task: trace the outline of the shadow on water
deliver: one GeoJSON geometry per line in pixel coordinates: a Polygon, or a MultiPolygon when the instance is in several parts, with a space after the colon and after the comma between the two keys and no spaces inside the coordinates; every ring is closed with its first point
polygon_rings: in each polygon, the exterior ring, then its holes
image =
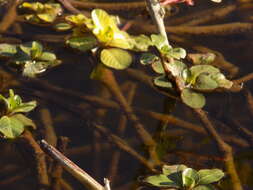
{"type": "MultiPolygon", "coordinates": [[[[40,40],[46,48],[53,51],[64,62],[59,66],[40,76],[39,81],[50,83],[50,89],[45,86],[41,86],[41,82],[32,82],[33,78],[29,80],[16,76],[22,82],[13,89],[26,100],[34,99],[38,101],[38,108],[29,115],[36,123],[38,128],[33,135],[38,139],[45,138],[45,127],[41,115],[41,110],[47,109],[50,113],[56,135],[69,137],[69,143],[66,152],[68,157],[100,182],[110,174],[112,153],[118,148],[114,145],[110,145],[105,137],[98,134],[89,126],[89,122],[98,122],[116,134],[122,112],[117,109],[106,109],[88,104],[78,95],[95,95],[108,98],[115,101],[115,97],[111,97],[98,81],[91,80],[89,76],[95,65],[89,53],[80,53],[66,47],[63,42],[52,42],[57,33],[52,31],[50,27],[32,26],[28,24],[21,23],[23,34],[15,34],[15,29],[11,28],[6,35],[1,36],[2,41],[8,38],[15,38],[24,42],[34,40],[40,40]],[[56,90],[52,86],[61,88],[56,90]],[[74,92],[72,95],[66,91],[74,92]],[[52,38],[45,36],[50,34],[52,38]]],[[[217,93],[208,94],[207,103],[205,109],[221,134],[226,134],[229,143],[233,147],[236,164],[241,181],[245,190],[252,189],[253,163],[252,139],[241,135],[242,127],[252,132],[252,114],[248,108],[248,102],[245,94],[253,91],[252,80],[243,85],[248,91],[217,93]]],[[[207,168],[224,168],[221,156],[214,142],[202,132],[198,132],[168,123],[161,122],[149,116],[142,114],[137,114],[146,129],[156,136],[162,129],[162,136],[163,140],[159,139],[163,145],[161,149],[164,161],[170,164],[177,164],[181,163],[196,169],[207,168]]],[[[134,83],[137,87],[132,102],[133,106],[160,113],[171,114],[182,120],[196,124],[201,125],[192,110],[180,103],[165,97],[142,82],[134,79],[125,71],[114,71],[115,75],[126,96],[129,92],[130,88],[134,83]]],[[[249,73],[253,70],[252,60],[253,44],[252,32],[221,36],[185,36],[185,39],[190,39],[195,45],[207,47],[222,53],[226,60],[239,68],[239,72],[232,78],[236,79],[249,73]]],[[[36,189],[36,178],[14,144],[1,139],[0,144],[0,189],[13,190],[36,189]]],[[[148,174],[143,166],[130,155],[120,150],[120,158],[117,172],[112,181],[112,189],[136,189],[135,183],[138,176],[148,174]]],[[[196,7],[190,8],[183,5],[178,5],[179,12],[172,17],[166,19],[169,25],[171,19],[218,6],[210,3],[196,2],[196,7]]],[[[235,11],[220,20],[211,21],[210,24],[234,22],[252,21],[252,8],[249,12],[235,11]]],[[[123,138],[144,155],[146,154],[131,122],[128,122],[123,138]]],[[[72,176],[64,172],[63,177],[75,190],[84,189],[72,176]]],[[[153,73],[148,69],[136,64],[131,65],[131,68],[142,70],[152,77],[153,73]]],[[[219,187],[221,189],[230,190],[228,175],[219,187]]],[[[13,71],[2,65],[1,70],[15,75],[13,71]]],[[[186,47],[173,41],[176,46],[181,46],[190,51],[195,51],[190,47],[186,47]]],[[[138,31],[130,29],[129,33],[138,33],[138,31]]],[[[145,16],[146,22],[150,23],[149,17],[145,16]]],[[[2,89],[5,93],[8,89],[2,89]]]]}

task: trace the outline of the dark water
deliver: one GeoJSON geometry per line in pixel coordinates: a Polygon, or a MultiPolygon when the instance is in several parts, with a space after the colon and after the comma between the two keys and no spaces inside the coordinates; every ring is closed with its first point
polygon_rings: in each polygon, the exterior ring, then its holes
{"type": "MultiPolygon", "coordinates": [[[[39,107],[29,115],[36,123],[38,128],[34,133],[37,140],[45,137],[45,130],[39,113],[42,108],[46,108],[50,111],[53,121],[54,130],[58,136],[66,136],[70,140],[67,151],[67,156],[100,182],[107,176],[110,170],[112,152],[118,149],[114,146],[108,146],[108,140],[103,136],[94,138],[94,132],[88,125],[88,121],[100,122],[114,133],[119,125],[120,111],[109,109],[104,117],[99,119],[96,112],[99,107],[88,106],[85,102],[72,96],[68,96],[63,92],[56,93],[50,89],[44,89],[38,84],[32,83],[14,88],[25,100],[38,100],[39,107]],[[87,119],[82,118],[71,109],[80,110],[87,119]],[[94,141],[102,146],[97,153],[94,148],[94,141]],[[36,92],[40,93],[40,97],[36,96],[36,92]]],[[[241,181],[245,190],[253,188],[252,146],[248,140],[231,127],[235,124],[231,120],[235,120],[252,132],[252,116],[248,108],[248,104],[243,91],[236,93],[227,92],[223,93],[213,93],[207,95],[207,104],[204,108],[208,113],[220,133],[225,134],[234,139],[240,140],[241,144],[230,143],[234,150],[235,161],[241,181]],[[222,125],[221,122],[227,125],[222,125]]],[[[81,93],[85,95],[99,95],[102,88],[99,82],[90,80],[89,76],[95,65],[89,53],[79,53],[67,48],[60,42],[49,42],[47,37],[41,37],[41,41],[48,49],[53,51],[64,63],[38,78],[62,89],[81,93]]],[[[224,169],[221,156],[214,142],[206,136],[169,123],[163,133],[168,135],[167,146],[163,160],[169,164],[185,164],[195,169],[208,168],[219,168],[224,169]]],[[[253,45],[252,32],[231,35],[219,36],[188,36],[195,44],[204,46],[222,53],[226,60],[238,67],[239,71],[233,79],[246,75],[252,71],[253,45]]],[[[33,190],[37,189],[35,176],[30,170],[27,161],[22,157],[14,143],[0,140],[0,190],[33,190]]],[[[116,77],[122,87],[127,80],[136,84],[137,88],[132,105],[148,110],[161,113],[167,113],[169,108],[172,115],[185,121],[201,124],[189,108],[179,102],[173,107],[174,102],[155,91],[141,82],[132,79],[123,71],[114,71],[116,77]]],[[[117,175],[112,181],[112,189],[136,189],[135,183],[138,176],[147,174],[143,166],[130,155],[122,151],[121,152],[117,175]]],[[[40,27],[27,24],[21,24],[24,34],[13,34],[13,27],[6,36],[16,37],[23,42],[39,39],[38,35],[55,34],[50,27],[40,27]]],[[[234,11],[224,19],[212,21],[212,24],[235,22],[252,22],[252,9],[248,11],[234,11]]],[[[141,142],[135,131],[132,123],[128,122],[124,137],[141,154],[146,155],[141,142]]],[[[178,14],[170,19],[214,7],[213,3],[199,1],[194,8],[178,5],[178,14]]],[[[164,124],[150,117],[140,114],[138,117],[147,130],[153,133],[164,124]]],[[[65,171],[63,177],[75,190],[84,189],[82,185],[65,171]]],[[[220,189],[231,190],[229,176],[220,183],[220,189]]],[[[153,76],[153,73],[148,69],[135,64],[130,67],[139,69],[153,76]]],[[[247,82],[244,86],[249,92],[253,90],[252,82],[247,82]]],[[[0,69],[7,70],[6,66],[0,69]]]]}

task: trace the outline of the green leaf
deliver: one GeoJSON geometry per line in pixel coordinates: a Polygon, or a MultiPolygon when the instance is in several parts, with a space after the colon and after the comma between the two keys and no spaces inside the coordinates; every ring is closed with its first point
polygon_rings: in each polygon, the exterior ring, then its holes
{"type": "Polygon", "coordinates": [[[181,98],[184,103],[189,106],[193,108],[202,108],[205,104],[205,97],[200,93],[195,92],[188,88],[187,88],[183,89],[183,90],[181,94],[181,98]]]}
{"type": "Polygon", "coordinates": [[[57,59],[55,54],[53,53],[47,52],[43,52],[39,58],[38,56],[38,60],[45,61],[53,62],[57,60],[55,59],[57,59]]]}
{"type": "Polygon", "coordinates": [[[199,185],[195,187],[194,186],[193,190],[217,190],[213,187],[215,186],[209,185],[199,185]]]}
{"type": "Polygon", "coordinates": [[[57,15],[53,14],[45,13],[40,13],[42,14],[37,14],[38,18],[45,22],[51,23],[52,22],[55,20],[57,15]]]}
{"type": "Polygon", "coordinates": [[[41,56],[43,48],[41,44],[39,42],[33,41],[31,42],[29,42],[22,44],[19,46],[20,48],[24,53],[32,58],[36,58],[40,56],[41,56]]]}
{"type": "Polygon", "coordinates": [[[4,116],[0,119],[0,133],[2,133],[4,137],[4,138],[11,139],[17,138],[19,136],[23,133],[24,129],[24,125],[19,120],[14,117],[10,117],[4,116]]]}
{"type": "Polygon", "coordinates": [[[128,67],[129,67],[132,62],[132,58],[131,54],[124,50],[116,48],[111,48],[109,49],[103,49],[101,52],[100,58],[103,64],[109,67],[120,70],[124,69],[128,67]]]}
{"type": "Polygon", "coordinates": [[[54,64],[50,62],[46,62],[28,61],[30,62],[26,62],[23,69],[23,75],[29,77],[33,78],[34,77],[38,74],[45,72],[48,67],[52,64],[54,64]]]}
{"type": "Polygon", "coordinates": [[[198,173],[199,177],[199,181],[198,184],[203,185],[209,184],[212,183],[217,182],[225,176],[223,175],[225,175],[223,171],[219,169],[202,169],[204,170],[199,170],[198,173]]]}
{"type": "Polygon", "coordinates": [[[32,59],[35,59],[41,56],[42,54],[43,48],[41,44],[35,41],[33,41],[32,44],[31,51],[31,55],[32,59]]]}
{"type": "Polygon", "coordinates": [[[193,188],[197,183],[199,179],[199,177],[197,171],[191,168],[189,168],[185,169],[182,173],[182,177],[183,185],[185,187],[193,188]]]}
{"type": "Polygon", "coordinates": [[[163,165],[162,170],[163,174],[168,175],[173,174],[171,173],[181,172],[187,168],[189,168],[185,165],[181,164],[177,165],[163,165]]]}
{"type": "Polygon", "coordinates": [[[173,86],[171,82],[169,82],[167,78],[163,75],[161,76],[159,76],[154,79],[154,84],[159,87],[166,88],[173,88],[173,86]]]}
{"type": "MultiPolygon", "coordinates": [[[[157,47],[158,50],[160,50],[165,47],[167,48],[167,43],[165,37],[161,35],[152,34],[151,37],[152,44],[157,47]]],[[[168,48],[170,48],[169,46],[168,48]]]]}
{"type": "Polygon", "coordinates": [[[12,116],[11,117],[16,119],[20,121],[24,126],[29,127],[33,127],[31,128],[36,129],[36,126],[34,122],[30,119],[24,115],[22,114],[16,114],[12,116]]]}
{"type": "Polygon", "coordinates": [[[141,34],[143,35],[136,36],[132,36],[132,38],[134,41],[134,50],[137,51],[147,51],[149,46],[153,44],[152,43],[149,37],[148,36],[141,34]]]}
{"type": "Polygon", "coordinates": [[[71,47],[77,49],[81,51],[85,51],[89,50],[93,48],[97,45],[97,39],[92,36],[87,36],[85,37],[73,37],[67,40],[66,43],[71,47]]]}
{"type": "Polygon", "coordinates": [[[196,80],[196,79],[200,74],[204,73],[209,74],[213,74],[220,73],[220,70],[217,68],[213,66],[209,65],[195,65],[197,66],[193,66],[190,68],[191,76],[191,81],[190,83],[194,84],[196,80]]]}
{"type": "Polygon", "coordinates": [[[59,31],[63,31],[70,30],[72,27],[73,26],[67,23],[59,23],[55,25],[54,28],[59,31]]]}
{"type": "Polygon", "coordinates": [[[196,81],[197,82],[193,85],[194,89],[203,90],[212,90],[218,87],[219,86],[217,82],[211,77],[213,75],[201,74],[197,77],[196,81]]]}
{"type": "Polygon", "coordinates": [[[37,105],[36,101],[29,101],[31,102],[22,103],[18,105],[12,109],[12,114],[15,113],[19,113],[23,112],[24,113],[29,112],[34,109],[37,105]]]}
{"type": "Polygon", "coordinates": [[[191,62],[196,65],[203,64],[209,64],[213,62],[215,60],[216,56],[215,54],[211,53],[204,53],[200,54],[200,53],[198,54],[187,54],[188,60],[189,58],[191,62]]]}
{"type": "Polygon", "coordinates": [[[219,87],[223,88],[227,88],[228,89],[232,87],[233,83],[232,81],[226,79],[226,77],[221,73],[218,73],[211,75],[211,78],[217,82],[219,87]]]}
{"type": "Polygon", "coordinates": [[[187,67],[183,62],[175,60],[174,60],[170,63],[166,63],[166,66],[173,76],[180,76],[180,78],[183,74],[183,72],[182,74],[183,70],[187,69],[187,67]]]}
{"type": "Polygon", "coordinates": [[[167,54],[171,57],[175,58],[176,59],[184,59],[186,57],[186,53],[185,49],[181,48],[173,48],[169,49],[169,50],[167,54]]]}
{"type": "Polygon", "coordinates": [[[160,60],[159,60],[155,62],[151,65],[152,67],[152,68],[156,73],[161,74],[165,73],[163,66],[160,60]]]}
{"type": "Polygon", "coordinates": [[[140,59],[140,63],[144,65],[148,65],[156,62],[160,62],[160,58],[155,55],[151,53],[142,53],[140,59]]]}
{"type": "Polygon", "coordinates": [[[87,18],[85,15],[81,14],[76,14],[78,15],[70,15],[65,17],[65,20],[72,23],[73,24],[77,26],[83,26],[84,24],[86,25],[91,22],[91,19],[87,18]]]}
{"type": "Polygon", "coordinates": [[[179,186],[173,181],[166,176],[166,175],[161,174],[159,175],[150,176],[144,179],[144,183],[145,182],[152,185],[157,187],[168,188],[179,188],[179,186]]]}
{"type": "Polygon", "coordinates": [[[9,57],[13,56],[17,53],[17,49],[16,45],[6,44],[7,43],[3,43],[1,44],[0,45],[0,56],[3,57],[9,57]]]}

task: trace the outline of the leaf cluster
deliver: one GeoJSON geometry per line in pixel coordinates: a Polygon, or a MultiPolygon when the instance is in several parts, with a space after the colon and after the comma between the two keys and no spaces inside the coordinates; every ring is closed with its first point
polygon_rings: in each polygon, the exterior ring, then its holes
{"type": "Polygon", "coordinates": [[[223,178],[225,174],[221,171],[223,170],[215,169],[204,169],[197,171],[184,165],[164,165],[162,170],[162,174],[150,176],[145,178],[143,181],[145,183],[156,187],[177,190],[175,189],[188,190],[215,190],[215,187],[211,184],[217,182],[223,178]]]}
{"type": "Polygon", "coordinates": [[[9,97],[7,98],[0,94],[1,108],[4,110],[0,119],[0,132],[3,137],[7,139],[14,139],[21,135],[26,128],[27,127],[32,127],[34,130],[36,127],[32,120],[26,117],[23,113],[27,113],[31,111],[35,108],[37,104],[36,101],[24,102],[22,100],[20,96],[15,94],[14,94],[13,90],[9,90],[9,97]]]}
{"type": "Polygon", "coordinates": [[[25,19],[29,21],[29,22],[38,23],[51,23],[55,21],[56,17],[62,14],[63,10],[60,4],[56,3],[45,3],[43,4],[39,2],[25,2],[20,5],[20,7],[21,9],[26,10],[30,13],[25,15],[25,19]]]}
{"type": "MultiPolygon", "coordinates": [[[[97,47],[100,60],[103,64],[114,69],[122,70],[130,66],[133,61],[132,55],[129,51],[134,51],[141,52],[140,63],[144,65],[150,65],[159,76],[154,79],[154,84],[159,87],[172,90],[177,93],[185,104],[193,108],[202,108],[205,104],[205,98],[202,92],[210,92],[218,88],[231,88],[233,83],[225,78],[218,68],[217,68],[209,64],[215,59],[215,55],[211,54],[190,54],[190,60],[191,58],[196,65],[190,66],[186,65],[182,60],[186,57],[187,53],[183,48],[174,48],[167,44],[166,40],[163,36],[154,34],[149,37],[145,35],[133,36],[124,31],[120,30],[117,25],[117,18],[108,14],[103,10],[99,9],[94,9],[91,13],[91,18],[88,18],[83,15],[70,15],[65,18],[66,23],[61,23],[56,26],[59,30],[72,29],[73,31],[72,35],[66,42],[70,47],[75,48],[81,51],[86,51],[97,47]]],[[[93,77],[95,75],[93,71],[93,77]]]]}
{"type": "Polygon", "coordinates": [[[9,64],[16,67],[21,68],[24,76],[31,77],[35,77],[36,75],[44,72],[49,68],[57,65],[61,62],[56,58],[55,54],[45,51],[43,51],[43,47],[39,42],[33,41],[32,42],[28,42],[20,45],[6,44],[4,43],[0,44],[0,58],[7,58],[9,64]]]}

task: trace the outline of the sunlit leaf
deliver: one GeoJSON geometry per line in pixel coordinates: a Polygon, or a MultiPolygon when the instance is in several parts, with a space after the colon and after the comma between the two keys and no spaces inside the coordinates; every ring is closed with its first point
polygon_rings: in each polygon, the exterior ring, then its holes
{"type": "Polygon", "coordinates": [[[16,54],[17,53],[17,49],[16,45],[6,44],[7,43],[3,43],[1,44],[0,45],[0,56],[3,57],[10,57],[16,54]]]}
{"type": "Polygon", "coordinates": [[[28,61],[30,62],[26,62],[23,69],[23,75],[29,77],[33,78],[34,77],[38,74],[45,72],[48,67],[53,63],[49,62],[44,62],[40,61],[42,62],[36,61],[28,61]]]}
{"type": "Polygon", "coordinates": [[[181,98],[184,103],[189,106],[193,108],[202,108],[205,104],[205,97],[200,93],[195,92],[190,89],[186,88],[184,89],[183,90],[181,94],[181,98]]]}
{"type": "Polygon", "coordinates": [[[143,182],[145,182],[152,185],[157,187],[170,188],[179,188],[179,186],[173,181],[169,179],[166,175],[161,174],[159,175],[150,176],[144,179],[143,182]]]}
{"type": "Polygon", "coordinates": [[[96,37],[95,39],[93,36],[87,36],[85,37],[73,37],[67,40],[66,43],[71,47],[77,49],[81,51],[86,51],[91,49],[95,47],[97,43],[96,37]]]}
{"type": "Polygon", "coordinates": [[[151,53],[147,53],[149,52],[145,53],[142,53],[140,59],[140,63],[144,65],[148,65],[156,62],[160,62],[160,58],[155,55],[151,53]]]}
{"type": "Polygon", "coordinates": [[[23,103],[15,107],[12,111],[12,113],[24,113],[29,112],[35,108],[37,104],[36,101],[32,101],[24,103],[23,103]]]}
{"type": "Polygon", "coordinates": [[[169,82],[167,78],[163,75],[161,76],[159,76],[154,79],[154,84],[159,87],[166,88],[173,88],[173,86],[171,82],[169,82]]]}
{"type": "Polygon", "coordinates": [[[107,66],[116,69],[121,70],[126,68],[129,67],[132,62],[132,58],[131,54],[124,50],[116,48],[111,48],[109,49],[105,49],[101,51],[100,60],[101,58],[102,63],[107,66]]]}
{"type": "Polygon", "coordinates": [[[30,51],[32,59],[35,59],[41,56],[42,54],[43,48],[41,44],[35,41],[33,41],[32,44],[31,51],[30,51]]]}
{"type": "Polygon", "coordinates": [[[183,185],[185,187],[193,188],[196,184],[198,182],[199,178],[197,171],[191,168],[189,168],[185,169],[182,173],[182,177],[183,185]]]}
{"type": "MultiPolygon", "coordinates": [[[[152,44],[157,47],[157,49],[161,50],[163,48],[168,45],[167,44],[165,37],[161,35],[152,34],[151,37],[152,44]]],[[[168,48],[170,48],[169,46],[168,48]]]]}
{"type": "Polygon", "coordinates": [[[16,114],[11,117],[14,118],[20,121],[24,126],[31,127],[34,129],[36,129],[36,126],[34,122],[30,119],[24,115],[22,114],[16,114]]]}
{"type": "Polygon", "coordinates": [[[132,38],[134,41],[134,50],[139,51],[147,51],[149,46],[153,44],[152,43],[149,37],[145,35],[141,34],[143,35],[135,36],[132,37],[132,38]]]}
{"type": "Polygon", "coordinates": [[[184,59],[186,56],[186,51],[182,48],[170,48],[168,52],[166,53],[171,57],[172,57],[176,59],[184,59]]]}
{"type": "Polygon", "coordinates": [[[200,74],[197,78],[195,84],[194,83],[194,88],[201,90],[212,90],[218,87],[219,86],[217,82],[213,79],[212,79],[211,75],[205,74],[200,74]]]}
{"type": "Polygon", "coordinates": [[[49,61],[52,62],[57,60],[55,59],[57,59],[55,54],[48,52],[43,52],[42,54],[38,59],[38,60],[45,61],[49,61]]]}
{"type": "Polygon", "coordinates": [[[188,59],[190,59],[192,63],[196,65],[203,64],[209,64],[213,62],[215,60],[216,56],[215,54],[211,53],[199,53],[197,54],[187,54],[188,59]]]}
{"type": "Polygon", "coordinates": [[[198,171],[199,179],[199,180],[198,184],[203,185],[209,184],[212,183],[217,182],[225,176],[223,175],[225,175],[223,171],[219,169],[203,169],[198,171]]]}
{"type": "Polygon", "coordinates": [[[5,138],[9,139],[13,139],[19,136],[23,133],[24,129],[24,125],[19,120],[14,117],[10,117],[4,116],[0,118],[0,132],[4,137],[5,138]]]}
{"type": "Polygon", "coordinates": [[[41,14],[37,14],[38,18],[46,22],[49,22],[50,23],[54,21],[57,15],[54,14],[42,13],[41,14]]]}
{"type": "Polygon", "coordinates": [[[191,190],[216,190],[216,188],[214,186],[210,185],[199,185],[195,187],[191,190]]]}
{"type": "Polygon", "coordinates": [[[72,28],[72,25],[71,25],[67,23],[59,23],[55,25],[54,28],[59,31],[64,31],[68,30],[72,28]]]}

